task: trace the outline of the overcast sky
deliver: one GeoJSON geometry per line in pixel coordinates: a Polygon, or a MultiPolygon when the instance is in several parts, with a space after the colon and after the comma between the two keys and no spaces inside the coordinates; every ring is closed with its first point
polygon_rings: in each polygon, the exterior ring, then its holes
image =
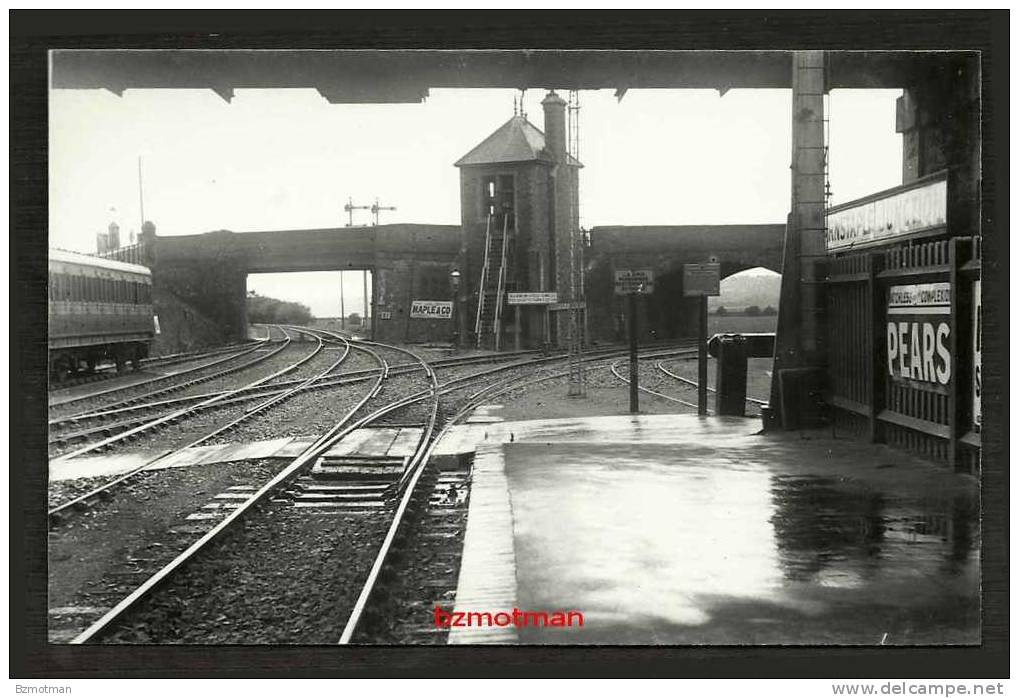
{"type": "MultiPolygon", "coordinates": [[[[396,212],[383,212],[382,222],[459,224],[459,183],[454,162],[512,116],[515,90],[433,90],[425,103],[401,105],[331,105],[313,90],[238,90],[231,104],[204,90],[127,90],[121,98],[101,90],[54,90],[50,97],[50,246],[94,252],[96,234],[117,220],[124,245],[140,225],[137,158],[142,157],[145,217],[155,223],[159,235],[191,234],[226,228],[235,232],[343,226],[345,200],[396,206],[396,212]]],[[[712,90],[631,90],[618,102],[610,90],[581,92],[581,217],[582,225],[782,223],[790,206],[790,90],[733,90],[722,96],[712,90]]],[[[896,90],[841,90],[832,92],[830,109],[831,181],[835,204],[901,183],[901,138],[894,130],[896,90]]],[[[249,290],[308,304],[316,315],[338,315],[338,273],[249,276],[249,290]]],[[[344,283],[347,313],[361,309],[361,274],[346,274],[344,283]]],[[[542,130],[541,90],[529,90],[524,101],[529,119],[542,130]]],[[[354,223],[369,223],[366,211],[354,223]]]]}

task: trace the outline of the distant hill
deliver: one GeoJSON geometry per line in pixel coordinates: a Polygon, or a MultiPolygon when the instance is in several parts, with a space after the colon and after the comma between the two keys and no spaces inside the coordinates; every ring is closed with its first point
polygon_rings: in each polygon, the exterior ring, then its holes
{"type": "Polygon", "coordinates": [[[781,275],[769,271],[756,269],[738,273],[722,280],[720,284],[721,296],[708,298],[709,312],[714,312],[720,305],[732,312],[742,312],[746,307],[755,305],[762,309],[770,305],[778,309],[780,295],[781,275]]]}

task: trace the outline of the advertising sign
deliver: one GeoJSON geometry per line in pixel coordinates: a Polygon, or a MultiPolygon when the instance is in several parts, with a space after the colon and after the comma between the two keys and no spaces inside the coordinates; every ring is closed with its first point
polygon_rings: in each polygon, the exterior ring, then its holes
{"type": "Polygon", "coordinates": [[[555,292],[512,292],[507,294],[507,302],[511,305],[544,305],[558,302],[558,294],[555,292]]]}
{"type": "Polygon", "coordinates": [[[411,308],[410,317],[414,318],[440,320],[449,320],[452,316],[453,305],[452,301],[418,300],[413,300],[411,308]]]}
{"type": "Polygon", "coordinates": [[[973,345],[974,367],[972,392],[973,390],[973,414],[974,430],[979,432],[981,424],[981,354],[982,350],[981,341],[981,281],[974,281],[973,298],[973,345]]]}
{"type": "Polygon", "coordinates": [[[619,270],[615,271],[615,295],[625,295],[633,293],[644,294],[649,294],[654,292],[654,278],[653,271],[649,269],[640,269],[636,270],[619,270]]]}
{"type": "Polygon", "coordinates": [[[887,242],[892,239],[931,229],[945,228],[946,223],[947,201],[947,181],[943,179],[923,185],[894,192],[855,204],[832,208],[827,217],[826,248],[829,252],[840,251],[887,242]]]}
{"type": "Polygon", "coordinates": [[[951,285],[946,282],[893,286],[889,289],[886,338],[888,373],[893,379],[936,388],[948,386],[952,375],[952,357],[949,349],[951,285]]]}
{"type": "Polygon", "coordinates": [[[683,296],[720,296],[720,263],[687,264],[683,264],[683,296]]]}

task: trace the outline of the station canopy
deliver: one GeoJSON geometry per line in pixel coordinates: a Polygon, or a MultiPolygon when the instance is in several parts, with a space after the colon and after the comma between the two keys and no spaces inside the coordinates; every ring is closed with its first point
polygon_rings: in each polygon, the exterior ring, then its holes
{"type": "MultiPolygon", "coordinates": [[[[448,50],[208,50],[60,49],[51,53],[51,86],[56,89],[106,89],[121,95],[125,89],[167,88],[176,89],[210,89],[229,101],[236,89],[313,88],[331,103],[402,103],[423,101],[432,88],[614,89],[620,98],[628,89],[669,88],[718,89],[721,93],[738,88],[790,88],[793,51],[448,50]]],[[[949,64],[954,53],[940,52],[884,51],[828,52],[828,88],[908,88],[920,75],[949,64]]]]}

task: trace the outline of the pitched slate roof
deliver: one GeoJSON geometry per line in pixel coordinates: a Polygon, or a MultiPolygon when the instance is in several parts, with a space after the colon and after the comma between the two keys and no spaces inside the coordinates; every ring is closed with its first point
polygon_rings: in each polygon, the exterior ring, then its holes
{"type": "MultiPolygon", "coordinates": [[[[549,160],[543,152],[545,147],[545,134],[532,124],[523,116],[518,115],[513,117],[455,163],[456,167],[509,162],[523,162],[537,160],[549,160]]],[[[569,164],[582,167],[581,163],[570,156],[569,164]]]]}

